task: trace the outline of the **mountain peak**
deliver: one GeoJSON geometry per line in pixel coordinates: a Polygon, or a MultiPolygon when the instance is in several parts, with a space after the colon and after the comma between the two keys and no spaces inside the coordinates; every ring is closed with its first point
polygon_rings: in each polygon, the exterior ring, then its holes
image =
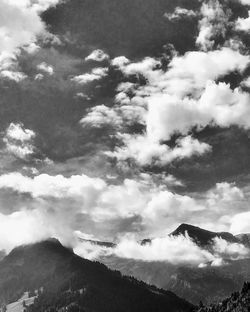
{"type": "Polygon", "coordinates": [[[95,311],[120,311],[120,307],[123,307],[122,311],[132,311],[130,312],[143,311],[148,312],[157,311],[162,312],[167,310],[171,312],[178,311],[185,312],[189,311],[192,305],[168,291],[165,291],[138,281],[131,277],[122,276],[120,272],[111,270],[101,263],[89,261],[76,255],[69,249],[63,246],[58,240],[52,239],[45,241],[16,248],[0,262],[0,305],[16,301],[25,291],[33,291],[42,287],[45,291],[43,295],[37,298],[32,311],[40,312],[44,310],[44,299],[48,307],[56,306],[63,309],[67,308],[65,301],[65,293],[70,294],[68,304],[76,304],[86,312],[95,311]]]}
{"type": "Polygon", "coordinates": [[[184,236],[187,234],[196,243],[201,246],[205,246],[210,244],[214,238],[220,238],[232,243],[238,243],[239,239],[234,236],[230,233],[226,232],[214,232],[203,229],[199,227],[184,223],[183,223],[174,231],[169,235],[174,236],[178,236],[182,235],[184,236]]]}

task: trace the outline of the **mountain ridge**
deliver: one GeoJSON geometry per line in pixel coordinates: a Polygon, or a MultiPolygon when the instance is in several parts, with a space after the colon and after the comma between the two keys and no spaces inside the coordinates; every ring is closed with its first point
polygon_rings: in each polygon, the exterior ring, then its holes
{"type": "Polygon", "coordinates": [[[180,298],[171,292],[160,289],[154,286],[150,286],[131,277],[122,276],[120,272],[108,269],[105,265],[98,262],[92,262],[75,255],[70,249],[65,247],[56,240],[48,240],[42,242],[18,247],[12,250],[0,263],[0,304],[6,304],[18,300],[26,290],[33,291],[42,287],[44,288],[43,294],[35,300],[34,307],[29,307],[27,311],[48,311],[52,307],[60,308],[65,307],[65,295],[70,291],[68,298],[67,304],[76,304],[86,312],[91,311],[104,312],[121,311],[128,312],[167,311],[179,311],[188,312],[193,306],[185,300],[180,298]],[[79,296],[79,289],[84,289],[84,293],[79,296]]]}

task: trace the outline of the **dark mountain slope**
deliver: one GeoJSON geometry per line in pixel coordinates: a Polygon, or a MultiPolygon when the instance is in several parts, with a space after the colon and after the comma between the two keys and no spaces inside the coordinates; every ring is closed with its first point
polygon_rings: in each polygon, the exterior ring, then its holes
{"type": "Polygon", "coordinates": [[[147,285],[132,278],[126,277],[122,277],[120,273],[108,269],[105,265],[95,262],[88,261],[77,256],[71,250],[64,247],[56,240],[51,240],[32,245],[24,246],[14,249],[0,264],[0,304],[6,303],[18,299],[25,290],[34,290],[43,287],[44,291],[35,302],[34,308],[29,308],[29,311],[56,311],[61,308],[65,307],[65,297],[70,298],[66,304],[76,304],[86,311],[105,312],[120,311],[128,312],[167,311],[172,312],[190,311],[191,305],[170,292],[161,290],[147,285]],[[81,296],[78,290],[82,290],[81,296]],[[71,293],[70,297],[67,294],[71,293]]]}
{"type": "Polygon", "coordinates": [[[123,259],[112,256],[104,257],[99,260],[104,263],[109,267],[120,271],[124,274],[133,276],[138,279],[161,288],[170,290],[177,294],[177,295],[186,299],[194,304],[198,304],[201,299],[205,303],[217,302],[228,296],[233,292],[239,290],[246,279],[250,279],[250,259],[246,259],[234,261],[226,265],[218,266],[219,267],[208,266],[203,268],[193,267],[195,266],[176,265],[166,262],[147,262],[130,259],[123,259]]]}

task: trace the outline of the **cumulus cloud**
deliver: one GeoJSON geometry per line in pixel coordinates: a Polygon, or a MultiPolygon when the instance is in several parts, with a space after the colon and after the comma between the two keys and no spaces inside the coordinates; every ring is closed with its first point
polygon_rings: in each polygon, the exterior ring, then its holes
{"type": "Polygon", "coordinates": [[[39,64],[38,63],[37,68],[38,70],[49,75],[53,75],[54,73],[54,71],[53,66],[50,65],[44,62],[43,62],[39,64]]]}
{"type": "Polygon", "coordinates": [[[104,52],[103,50],[98,49],[96,50],[95,50],[85,58],[85,61],[91,61],[102,62],[109,59],[109,55],[104,52]]]}
{"type": "Polygon", "coordinates": [[[151,140],[147,136],[123,134],[124,135],[120,135],[120,139],[122,140],[124,145],[122,147],[118,147],[112,152],[106,152],[107,156],[114,157],[119,161],[123,161],[131,159],[134,159],[136,163],[142,166],[153,164],[160,166],[165,165],[179,159],[188,158],[194,155],[201,155],[211,150],[211,148],[208,144],[199,142],[198,140],[194,139],[190,136],[183,137],[178,139],[175,147],[173,148],[168,147],[166,144],[162,144],[156,140],[151,140]]]}
{"type": "Polygon", "coordinates": [[[54,0],[41,0],[37,1],[27,0],[1,0],[0,5],[0,53],[6,52],[13,53],[18,48],[25,45],[29,45],[35,42],[37,35],[45,31],[45,26],[41,20],[38,12],[43,11],[49,7],[49,6],[57,4],[60,1],[54,0]]]}
{"type": "Polygon", "coordinates": [[[201,9],[201,13],[200,11],[202,17],[199,23],[199,33],[196,40],[196,44],[202,49],[206,51],[214,47],[215,42],[215,38],[219,36],[224,37],[229,26],[229,18],[231,14],[231,10],[225,10],[218,0],[214,0],[202,3],[201,9]]]}
{"type": "Polygon", "coordinates": [[[108,72],[108,68],[96,67],[98,68],[91,69],[93,70],[89,73],[87,73],[73,77],[71,80],[77,83],[82,84],[86,84],[93,81],[99,80],[106,76],[107,76],[108,72]]]}
{"type": "Polygon", "coordinates": [[[249,63],[249,57],[231,48],[224,47],[220,49],[206,52],[200,51],[188,52],[182,56],[175,55],[170,62],[167,71],[162,71],[160,60],[148,57],[139,62],[133,63],[123,57],[119,58],[116,65],[125,76],[142,75],[146,80],[146,84],[142,86],[123,81],[117,89],[116,103],[121,107],[120,116],[124,113],[123,106],[129,106],[138,107],[141,114],[140,123],[146,127],[146,132],[142,134],[118,133],[117,138],[121,140],[122,145],[115,148],[113,152],[108,152],[107,155],[122,160],[133,159],[140,165],[155,163],[159,165],[168,163],[176,159],[180,159],[194,155],[201,155],[210,150],[208,145],[187,136],[194,126],[198,131],[209,125],[217,125],[221,127],[228,127],[232,125],[237,125],[244,128],[248,128],[249,112],[248,104],[249,100],[249,94],[237,88],[232,90],[228,84],[214,82],[219,78],[233,71],[243,72],[249,63]],[[171,139],[172,135],[177,133],[185,137],[177,141],[175,149],[170,149],[167,145],[160,142],[171,139]],[[181,142],[185,143],[185,147],[181,142]]]}
{"type": "Polygon", "coordinates": [[[18,158],[25,160],[34,153],[35,149],[33,145],[33,140],[36,136],[35,132],[29,129],[25,129],[23,125],[21,124],[17,124],[11,123],[7,129],[6,130],[3,140],[6,145],[6,148],[8,152],[12,154],[18,158]]]}

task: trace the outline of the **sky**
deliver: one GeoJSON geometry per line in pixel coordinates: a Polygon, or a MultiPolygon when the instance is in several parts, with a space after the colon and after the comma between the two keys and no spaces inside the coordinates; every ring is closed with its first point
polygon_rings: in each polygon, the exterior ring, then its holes
{"type": "MultiPolygon", "coordinates": [[[[0,248],[8,250],[18,245],[56,236],[66,244],[73,244],[78,235],[95,239],[115,241],[133,236],[137,240],[147,237],[162,238],[184,222],[215,231],[229,231],[235,234],[250,232],[250,158],[250,0],[126,0],[0,0],[0,248]]],[[[125,249],[127,254],[139,247],[130,242],[125,249]]],[[[118,254],[124,254],[124,248],[120,247],[118,254]]],[[[179,243],[168,241],[171,247],[179,243]]],[[[191,246],[185,245],[187,251],[191,246]]]]}

